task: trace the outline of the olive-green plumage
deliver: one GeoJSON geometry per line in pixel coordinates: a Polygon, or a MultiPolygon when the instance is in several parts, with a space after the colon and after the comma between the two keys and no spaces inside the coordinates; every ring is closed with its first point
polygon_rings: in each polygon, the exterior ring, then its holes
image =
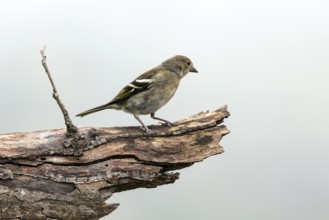
{"type": "Polygon", "coordinates": [[[182,78],[190,72],[197,72],[190,59],[184,56],[178,55],[168,59],[158,66],[148,71],[141,75],[125,87],[108,103],[83,112],[77,115],[82,117],[89,114],[107,109],[112,109],[121,110],[133,114],[136,119],[142,124],[147,133],[152,133],[152,131],[140,120],[139,115],[151,114],[152,118],[159,120],[165,123],[166,125],[171,126],[170,122],[160,118],[155,117],[155,112],[167,103],[172,98],[176,91],[182,78]]]}

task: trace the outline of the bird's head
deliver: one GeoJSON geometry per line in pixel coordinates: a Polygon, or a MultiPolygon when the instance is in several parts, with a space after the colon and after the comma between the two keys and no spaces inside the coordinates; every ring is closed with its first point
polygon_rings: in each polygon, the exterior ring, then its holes
{"type": "Polygon", "coordinates": [[[176,56],[170,58],[163,62],[162,65],[167,69],[172,71],[176,73],[182,78],[188,73],[191,72],[198,72],[193,65],[192,61],[187,57],[185,56],[180,55],[176,55],[176,56]]]}

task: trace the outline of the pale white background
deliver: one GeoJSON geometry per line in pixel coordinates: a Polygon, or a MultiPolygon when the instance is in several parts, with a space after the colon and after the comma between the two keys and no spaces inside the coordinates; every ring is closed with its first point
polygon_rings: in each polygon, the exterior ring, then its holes
{"type": "MultiPolygon", "coordinates": [[[[108,219],[119,220],[138,219],[149,219],[166,220],[170,219],[209,220],[217,219],[234,220],[310,220],[329,220],[329,137],[329,0],[252,0],[210,1],[177,0],[153,1],[149,0],[97,1],[0,1],[0,121],[0,133],[60,128],[64,126],[62,116],[51,94],[51,87],[41,66],[39,50],[47,43],[48,61],[62,99],[72,116],[84,110],[110,101],[122,87],[140,74],[173,55],[182,54],[191,58],[200,73],[188,75],[183,81],[175,97],[157,114],[173,121],[204,110],[213,110],[227,104],[232,116],[224,122],[232,132],[222,140],[226,152],[181,171],[181,178],[175,184],[152,189],[139,189],[114,195],[109,202],[120,202],[120,206],[108,219]]],[[[118,111],[106,111],[84,118],[73,118],[75,124],[83,126],[114,126],[139,125],[132,116],[118,111]]],[[[154,122],[147,117],[142,117],[149,124],[154,122]]]]}

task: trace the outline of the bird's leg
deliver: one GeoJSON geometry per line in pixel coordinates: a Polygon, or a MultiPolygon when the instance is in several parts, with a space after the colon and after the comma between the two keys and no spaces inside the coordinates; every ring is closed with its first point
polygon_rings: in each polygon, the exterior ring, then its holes
{"type": "Polygon", "coordinates": [[[161,125],[165,125],[169,127],[171,127],[174,125],[172,123],[166,120],[161,118],[155,117],[155,113],[152,113],[150,114],[151,118],[158,120],[159,120],[161,125]]]}
{"type": "Polygon", "coordinates": [[[143,123],[139,117],[139,115],[135,114],[134,115],[134,116],[139,122],[143,127],[142,129],[146,131],[145,132],[148,134],[152,134],[155,133],[155,132],[151,130],[143,123]]]}

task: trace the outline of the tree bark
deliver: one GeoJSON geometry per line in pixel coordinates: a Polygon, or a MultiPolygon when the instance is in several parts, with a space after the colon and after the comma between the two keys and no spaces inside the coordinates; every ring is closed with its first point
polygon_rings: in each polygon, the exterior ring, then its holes
{"type": "Polygon", "coordinates": [[[113,193],[142,187],[151,188],[175,182],[179,177],[179,173],[174,173],[170,171],[187,167],[206,158],[223,152],[223,148],[218,144],[222,137],[230,132],[221,122],[230,115],[225,106],[215,111],[200,113],[174,123],[174,127],[151,126],[157,133],[153,135],[148,135],[137,127],[123,127],[103,128],[79,127],[75,135],[70,134],[64,129],[6,134],[0,135],[0,219],[98,219],[110,213],[117,208],[119,204],[106,204],[105,202],[113,193]]]}

